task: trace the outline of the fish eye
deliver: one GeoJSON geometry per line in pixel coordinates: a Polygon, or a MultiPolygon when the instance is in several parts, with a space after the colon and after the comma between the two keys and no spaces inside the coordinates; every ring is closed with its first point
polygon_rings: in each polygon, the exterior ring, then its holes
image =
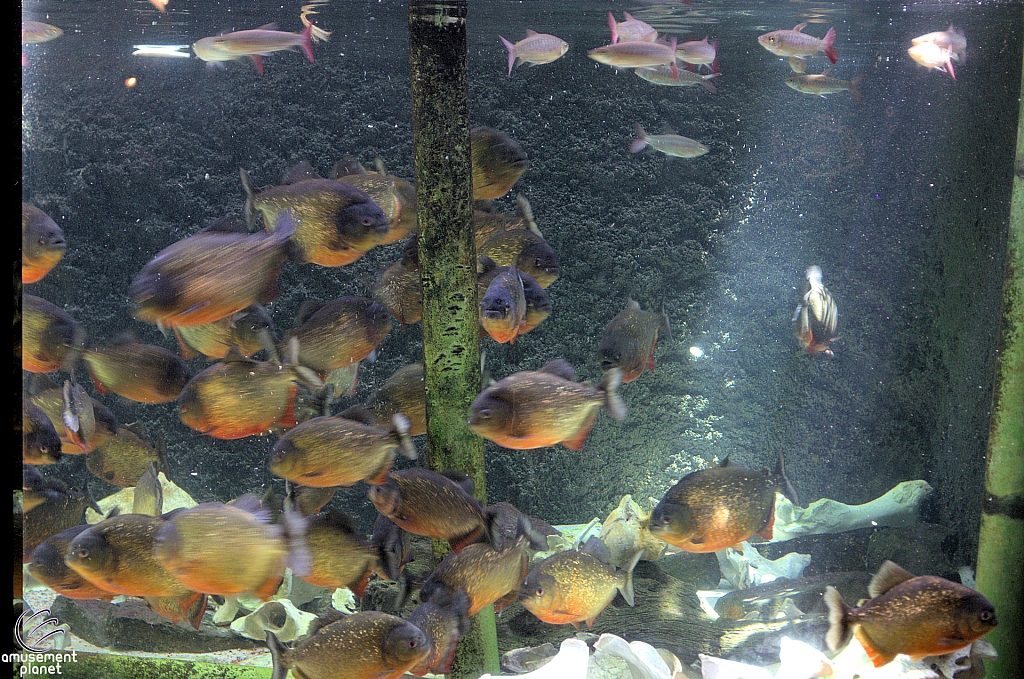
{"type": "Polygon", "coordinates": [[[774,42],[776,40],[775,36],[770,36],[769,38],[769,42],[774,42]]]}
{"type": "Polygon", "coordinates": [[[44,237],[40,237],[37,242],[41,245],[45,245],[46,244],[46,240],[44,237]]]}
{"type": "Polygon", "coordinates": [[[987,622],[993,619],[993,612],[986,610],[980,612],[979,617],[982,622],[987,622]]]}
{"type": "Polygon", "coordinates": [[[46,454],[49,450],[48,446],[44,445],[40,445],[39,449],[41,453],[46,454]]]}
{"type": "Polygon", "coordinates": [[[75,555],[79,558],[89,558],[89,550],[86,548],[80,548],[75,551],[75,555]]]}
{"type": "Polygon", "coordinates": [[[372,224],[372,220],[368,218],[364,218],[362,221],[362,225],[365,226],[369,226],[372,224]]]}
{"type": "Polygon", "coordinates": [[[478,415],[482,418],[487,419],[485,418],[490,418],[492,413],[490,409],[483,409],[479,411],[478,415]]]}
{"type": "Polygon", "coordinates": [[[536,596],[541,596],[544,594],[544,590],[542,587],[538,587],[535,591],[536,596]]]}

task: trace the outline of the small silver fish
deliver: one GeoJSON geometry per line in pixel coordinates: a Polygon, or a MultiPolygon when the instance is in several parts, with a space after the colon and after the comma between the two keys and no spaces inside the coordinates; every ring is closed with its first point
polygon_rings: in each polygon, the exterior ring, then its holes
{"type": "Polygon", "coordinates": [[[708,153],[709,149],[701,143],[689,138],[674,134],[648,135],[639,124],[635,122],[634,127],[636,137],[629,147],[630,152],[637,153],[648,146],[667,155],[682,158],[695,158],[708,153]]]}
{"type": "Polygon", "coordinates": [[[513,66],[517,63],[527,63],[534,65],[550,63],[556,60],[566,53],[569,47],[567,43],[554,35],[538,33],[528,29],[526,38],[513,44],[501,36],[498,36],[508,51],[508,73],[510,77],[513,66]]]}
{"type": "Polygon", "coordinates": [[[828,69],[821,74],[815,74],[793,75],[785,80],[786,85],[799,92],[812,95],[823,96],[844,91],[848,91],[857,104],[862,102],[863,98],[858,86],[865,76],[864,72],[847,81],[831,77],[827,75],[831,69],[828,69]]]}
{"type": "Polygon", "coordinates": [[[639,77],[653,84],[665,86],[687,86],[700,85],[712,93],[717,93],[717,88],[708,81],[713,78],[722,75],[721,73],[714,73],[703,75],[684,69],[678,69],[674,77],[669,66],[664,66],[638,68],[633,71],[639,77]]]}
{"type": "Polygon", "coordinates": [[[801,32],[809,24],[805,22],[797,25],[791,30],[780,30],[769,32],[758,37],[759,44],[771,53],[784,57],[800,56],[805,57],[813,56],[822,51],[833,64],[838,61],[838,54],[834,44],[836,33],[834,28],[830,28],[824,37],[820,39],[801,32]]]}

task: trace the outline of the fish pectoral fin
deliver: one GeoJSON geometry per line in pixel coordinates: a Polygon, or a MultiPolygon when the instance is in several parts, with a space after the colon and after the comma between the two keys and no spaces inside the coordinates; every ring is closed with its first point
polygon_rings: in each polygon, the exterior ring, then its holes
{"type": "Polygon", "coordinates": [[[562,445],[571,450],[581,450],[586,439],[596,420],[596,410],[593,410],[587,418],[580,429],[575,436],[568,440],[562,442],[562,445]]]}
{"type": "Polygon", "coordinates": [[[478,527],[466,535],[450,539],[449,542],[453,552],[458,553],[467,546],[476,542],[480,539],[484,532],[482,527],[478,527]]]}
{"type": "Polygon", "coordinates": [[[764,526],[754,534],[767,541],[771,541],[773,534],[773,530],[775,518],[774,505],[774,495],[773,497],[773,501],[769,516],[764,526]]]}
{"type": "Polygon", "coordinates": [[[862,626],[858,625],[854,633],[854,635],[865,651],[875,668],[880,667],[889,663],[895,658],[896,653],[886,653],[879,650],[864,630],[862,626]]]}

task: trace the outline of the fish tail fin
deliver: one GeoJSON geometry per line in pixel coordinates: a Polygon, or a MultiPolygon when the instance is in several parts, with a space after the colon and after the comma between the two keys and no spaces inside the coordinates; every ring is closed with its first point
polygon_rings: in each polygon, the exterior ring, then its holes
{"type": "Polygon", "coordinates": [[[515,51],[515,45],[503,37],[499,35],[500,39],[508,51],[508,75],[510,76],[516,58],[515,51]]]}
{"type": "Polygon", "coordinates": [[[784,456],[782,452],[780,451],[775,472],[778,481],[784,495],[795,505],[799,506],[799,497],[794,487],[788,478],[786,474],[784,456]]]}
{"type": "Polygon", "coordinates": [[[618,38],[617,23],[611,11],[608,11],[608,24],[611,31],[612,44],[616,44],[618,42],[618,38]]]}
{"type": "Polygon", "coordinates": [[[835,64],[838,60],[838,53],[834,45],[836,34],[834,27],[831,27],[823,39],[823,51],[831,63],[835,64]]]}
{"type": "Polygon", "coordinates": [[[845,645],[852,635],[852,627],[850,623],[850,608],[845,602],[836,588],[832,586],[827,586],[824,595],[824,601],[828,608],[829,629],[826,638],[829,649],[836,652],[845,645]]]}
{"type": "Polygon", "coordinates": [[[257,192],[255,186],[247,172],[244,168],[240,168],[240,175],[243,187],[246,194],[246,198],[244,208],[246,223],[250,232],[254,229],[256,218],[256,211],[254,203],[254,198],[257,192]]]}
{"type": "Polygon", "coordinates": [[[289,669],[285,663],[285,657],[289,650],[276,636],[272,631],[267,630],[265,633],[266,637],[266,642],[272,656],[273,668],[272,679],[285,679],[289,669]]]}
{"type": "Polygon", "coordinates": [[[309,23],[305,28],[301,34],[302,40],[300,47],[310,63],[314,63],[314,57],[312,47],[313,24],[309,23]]]}
{"type": "Polygon", "coordinates": [[[396,413],[391,419],[392,428],[398,437],[400,442],[400,453],[409,460],[417,460],[418,454],[415,445],[409,435],[410,427],[410,422],[407,416],[401,413],[396,413]]]}
{"type": "Polygon", "coordinates": [[[622,383],[622,371],[618,368],[613,368],[604,374],[601,385],[601,389],[605,392],[605,401],[604,406],[607,410],[612,418],[620,421],[625,419],[627,415],[627,410],[623,400],[618,392],[619,387],[622,383]]]}
{"type": "Polygon", "coordinates": [[[286,529],[288,549],[288,559],[287,564],[299,578],[309,574],[312,568],[312,557],[309,551],[305,537],[308,525],[306,518],[290,503],[284,507],[284,524],[286,529]]]}
{"type": "Polygon", "coordinates": [[[863,96],[859,88],[860,83],[862,82],[866,74],[865,73],[861,73],[850,80],[849,91],[855,102],[859,104],[863,102],[863,96]]]}
{"type": "Polygon", "coordinates": [[[644,149],[647,145],[647,134],[639,123],[634,123],[634,131],[635,137],[634,141],[630,144],[629,149],[631,153],[637,153],[644,149]]]}
{"type": "Polygon", "coordinates": [[[633,582],[633,572],[636,565],[644,554],[644,549],[639,549],[631,559],[625,570],[625,577],[624,584],[619,587],[619,591],[629,606],[634,606],[635,600],[633,582]]]}
{"type": "Polygon", "coordinates": [[[822,279],[823,275],[820,266],[812,265],[806,269],[805,274],[812,289],[822,286],[822,279]]]}

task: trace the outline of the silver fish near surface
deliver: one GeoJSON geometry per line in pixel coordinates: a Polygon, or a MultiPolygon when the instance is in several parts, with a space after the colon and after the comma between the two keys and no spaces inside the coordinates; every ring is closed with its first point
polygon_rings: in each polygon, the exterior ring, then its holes
{"type": "Polygon", "coordinates": [[[838,308],[831,294],[822,283],[822,269],[815,264],[807,269],[806,274],[810,287],[795,310],[793,318],[795,334],[806,352],[813,354],[822,353],[829,356],[834,355],[829,345],[835,339],[838,316],[838,308]]]}
{"type": "Polygon", "coordinates": [[[834,64],[838,59],[838,54],[834,44],[836,33],[834,28],[830,28],[824,37],[820,39],[802,32],[808,24],[804,22],[797,25],[791,30],[780,30],[769,32],[758,37],[759,44],[771,53],[784,57],[809,57],[821,52],[834,64]]]}

